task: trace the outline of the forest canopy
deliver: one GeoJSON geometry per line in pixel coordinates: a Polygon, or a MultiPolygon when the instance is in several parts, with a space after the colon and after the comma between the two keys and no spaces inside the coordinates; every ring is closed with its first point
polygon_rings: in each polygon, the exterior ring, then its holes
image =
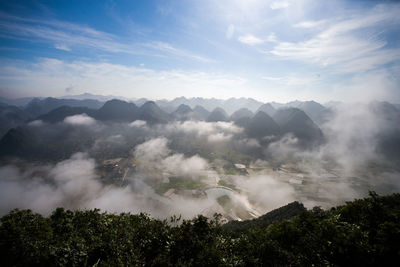
{"type": "Polygon", "coordinates": [[[382,197],[371,191],[369,198],[356,200],[329,210],[323,210],[317,207],[307,211],[299,202],[292,203],[250,221],[221,224],[219,216],[215,215],[211,220],[203,216],[198,216],[190,220],[181,220],[176,217],[166,220],[154,219],[145,214],[132,214],[126,213],[116,214],[104,213],[97,209],[81,211],[74,211],[58,208],[48,218],[28,210],[14,210],[0,218],[0,257],[2,266],[158,266],[309,266],[395,266],[400,260],[400,193],[382,197]]]}

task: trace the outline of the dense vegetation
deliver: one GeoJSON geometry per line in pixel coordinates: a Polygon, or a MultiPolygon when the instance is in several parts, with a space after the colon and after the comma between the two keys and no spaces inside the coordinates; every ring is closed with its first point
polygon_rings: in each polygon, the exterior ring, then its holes
{"type": "Polygon", "coordinates": [[[0,265],[5,266],[141,266],[145,265],[180,266],[300,266],[396,266],[400,260],[400,194],[381,196],[371,193],[369,198],[354,201],[345,205],[326,211],[317,208],[307,211],[300,203],[293,203],[272,212],[258,219],[244,223],[233,223],[221,225],[217,216],[212,220],[199,216],[191,220],[179,220],[173,217],[169,222],[153,219],[144,214],[134,215],[124,213],[119,215],[102,213],[98,210],[84,211],[55,210],[50,217],[44,217],[29,210],[15,210],[1,218],[0,233],[0,265]]]}

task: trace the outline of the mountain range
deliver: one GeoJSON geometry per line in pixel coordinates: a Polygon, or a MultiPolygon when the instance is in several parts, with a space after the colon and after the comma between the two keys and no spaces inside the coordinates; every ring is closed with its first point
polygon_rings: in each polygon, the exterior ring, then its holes
{"type": "MultiPolygon", "coordinates": [[[[66,117],[81,114],[85,114],[97,120],[107,122],[131,122],[137,120],[145,121],[149,124],[163,124],[176,121],[194,120],[212,122],[233,122],[244,129],[245,134],[250,138],[256,138],[263,142],[290,133],[299,140],[299,143],[306,146],[320,144],[324,138],[320,125],[332,115],[333,110],[313,101],[295,101],[284,104],[274,103],[262,103],[252,99],[244,98],[223,100],[215,99],[189,98],[180,97],[173,100],[147,101],[141,99],[135,102],[129,102],[122,100],[114,99],[103,102],[93,99],[78,99],[34,98],[24,106],[8,105],[0,102],[0,133],[3,138],[1,143],[9,146],[11,141],[20,142],[21,136],[29,135],[24,127],[27,123],[38,120],[52,124],[64,121],[66,117]],[[229,107],[229,113],[223,107],[229,107]],[[23,129],[24,133],[17,133],[23,129]]],[[[369,105],[374,112],[380,114],[392,125],[400,125],[400,111],[396,106],[386,102],[374,102],[369,105]]],[[[385,131],[386,135],[380,137],[382,150],[395,155],[399,154],[397,147],[400,142],[398,137],[400,132],[399,127],[394,127],[389,131],[385,131]]]]}

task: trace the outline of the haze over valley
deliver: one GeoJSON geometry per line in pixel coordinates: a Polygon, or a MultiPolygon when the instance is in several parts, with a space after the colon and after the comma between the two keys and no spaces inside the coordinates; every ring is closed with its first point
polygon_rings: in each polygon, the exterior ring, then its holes
{"type": "Polygon", "coordinates": [[[0,141],[1,160],[0,213],[5,214],[12,208],[29,208],[46,215],[59,206],[71,209],[99,209],[112,212],[144,212],[158,218],[180,215],[187,219],[199,214],[211,217],[218,212],[227,220],[244,220],[254,218],[293,201],[298,201],[310,208],[317,206],[327,208],[367,195],[369,189],[385,195],[399,191],[400,112],[396,106],[387,102],[376,102],[347,104],[338,102],[323,105],[313,101],[295,101],[287,103],[265,103],[249,98],[233,98],[226,100],[182,97],[171,100],[148,101],[144,99],[128,101],[116,99],[101,101],[95,98],[80,100],[77,95],[63,98],[36,98],[16,107],[16,100],[1,100],[2,137],[0,141]]]}

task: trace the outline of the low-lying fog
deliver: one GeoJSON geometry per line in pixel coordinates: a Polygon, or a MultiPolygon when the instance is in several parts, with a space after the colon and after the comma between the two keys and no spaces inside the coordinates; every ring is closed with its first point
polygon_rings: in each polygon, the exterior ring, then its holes
{"type": "Polygon", "coordinates": [[[379,137],[398,130],[400,126],[372,111],[369,105],[340,105],[330,120],[320,126],[325,136],[325,141],[322,145],[306,149],[299,147],[297,138],[289,133],[277,140],[269,136],[259,139],[248,138],[243,129],[232,122],[178,121],[165,124],[150,125],[143,121],[137,120],[130,123],[103,123],[83,114],[67,117],[62,123],[48,124],[41,121],[33,121],[27,126],[44,143],[54,141],[60,131],[66,136],[61,142],[73,139],[90,139],[87,144],[76,146],[82,149],[55,163],[50,161],[20,160],[9,161],[0,168],[0,214],[4,214],[14,208],[28,208],[47,215],[58,206],[73,209],[89,209],[96,208],[111,212],[146,212],[153,216],[162,218],[180,214],[187,219],[201,213],[210,216],[215,212],[223,213],[227,219],[244,219],[254,217],[296,200],[304,203],[307,207],[320,206],[325,208],[366,196],[369,190],[374,190],[379,194],[386,194],[400,191],[400,181],[399,168],[395,166],[399,159],[384,156],[379,149],[379,137]]]}

